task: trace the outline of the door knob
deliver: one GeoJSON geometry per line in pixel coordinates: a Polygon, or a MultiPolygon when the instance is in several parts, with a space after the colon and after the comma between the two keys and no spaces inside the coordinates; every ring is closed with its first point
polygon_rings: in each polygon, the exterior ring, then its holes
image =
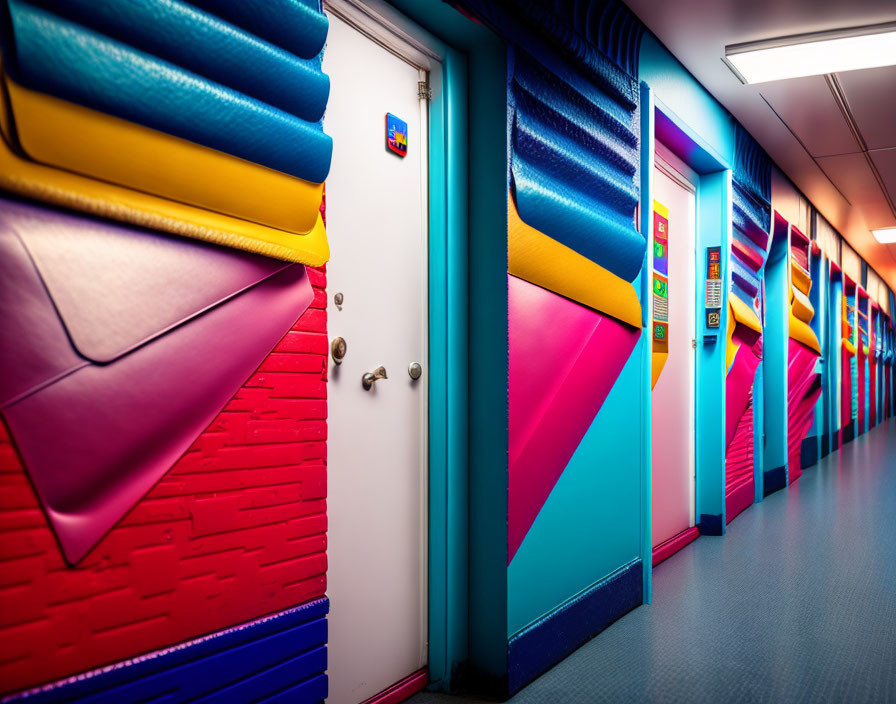
{"type": "Polygon", "coordinates": [[[347,350],[347,343],[343,337],[335,337],[331,343],[331,354],[334,364],[340,365],[342,362],[347,350]]]}
{"type": "Polygon", "coordinates": [[[365,390],[370,390],[377,380],[387,379],[386,370],[382,365],[372,372],[368,372],[362,375],[362,385],[365,390]]]}

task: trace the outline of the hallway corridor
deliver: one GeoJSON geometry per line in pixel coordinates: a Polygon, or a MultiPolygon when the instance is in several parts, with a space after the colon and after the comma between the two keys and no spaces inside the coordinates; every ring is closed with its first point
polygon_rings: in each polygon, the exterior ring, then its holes
{"type": "MultiPolygon", "coordinates": [[[[516,703],[680,702],[896,702],[896,419],[891,419],[806,470],[797,483],[766,498],[733,521],[725,538],[703,537],[655,569],[653,604],[631,612],[508,701],[516,703]]],[[[413,704],[454,704],[481,701],[426,693],[412,699],[413,704]]]]}

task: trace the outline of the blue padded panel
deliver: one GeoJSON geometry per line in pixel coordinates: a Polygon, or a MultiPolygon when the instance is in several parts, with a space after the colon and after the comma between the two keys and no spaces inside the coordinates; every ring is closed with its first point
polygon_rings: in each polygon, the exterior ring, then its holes
{"type": "Polygon", "coordinates": [[[128,44],[134,48],[164,59],[206,78],[244,93],[310,122],[317,122],[322,118],[329,94],[329,79],[321,70],[321,58],[318,54],[309,59],[300,58],[230,23],[179,0],[117,0],[113,3],[90,0],[30,0],[35,4],[128,44]]]}
{"type": "Polygon", "coordinates": [[[612,623],[642,603],[643,575],[641,560],[637,559],[622,568],[612,575],[582,592],[510,639],[508,643],[508,693],[512,694],[544,672],[612,623]]]}
{"type": "Polygon", "coordinates": [[[15,699],[27,704],[57,704],[61,702],[78,702],[84,704],[117,704],[121,702],[199,702],[220,704],[256,701],[269,696],[277,698],[285,691],[294,692],[292,702],[307,704],[325,699],[327,693],[326,668],[326,653],[328,601],[324,597],[285,612],[156,653],[149,654],[95,673],[15,699]]]}
{"type": "Polygon", "coordinates": [[[638,276],[646,250],[646,241],[634,226],[634,214],[638,199],[638,128],[637,83],[623,74],[605,59],[606,68],[617,73],[612,94],[596,83],[555,61],[550,71],[522,50],[516,50],[510,85],[511,117],[511,170],[517,206],[522,219],[528,224],[587,257],[627,281],[632,281],[638,276]]]}
{"type": "Polygon", "coordinates": [[[191,4],[198,6],[236,25],[243,27],[262,38],[303,58],[313,58],[323,49],[328,30],[328,19],[320,10],[320,0],[191,0],[191,4]]]}
{"type": "Polygon", "coordinates": [[[246,159],[315,183],[324,182],[329,169],[333,143],[318,124],[307,121],[161,59],[20,0],[9,0],[14,38],[7,38],[4,49],[15,48],[14,60],[6,64],[11,75],[28,87],[246,159]]]}
{"type": "Polygon", "coordinates": [[[518,23],[530,29],[548,45],[559,51],[575,63],[599,74],[605,71],[606,57],[630,76],[637,77],[641,40],[646,30],[640,19],[620,0],[457,0],[454,4],[460,5],[482,19],[505,36],[508,23],[518,23]]]}
{"type": "MultiPolygon", "coordinates": [[[[739,123],[735,123],[735,160],[732,185],[733,215],[732,214],[734,236],[767,259],[768,253],[768,234],[771,228],[771,162],[768,156],[739,123]]],[[[735,286],[747,292],[759,286],[759,277],[740,264],[736,256],[732,256],[734,280],[735,286]]]]}

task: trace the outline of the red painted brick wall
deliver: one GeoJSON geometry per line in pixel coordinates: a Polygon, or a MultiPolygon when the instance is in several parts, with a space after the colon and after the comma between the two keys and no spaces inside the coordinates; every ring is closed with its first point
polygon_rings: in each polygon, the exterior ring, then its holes
{"type": "MultiPolygon", "coordinates": [[[[325,272],[308,268],[315,293],[315,301],[179,462],[76,568],[67,567],[4,427],[0,423],[0,692],[7,693],[114,662],[294,606],[324,594],[326,585],[326,390],[327,356],[325,272]]],[[[214,350],[209,350],[209,363],[214,363],[214,350]]]]}

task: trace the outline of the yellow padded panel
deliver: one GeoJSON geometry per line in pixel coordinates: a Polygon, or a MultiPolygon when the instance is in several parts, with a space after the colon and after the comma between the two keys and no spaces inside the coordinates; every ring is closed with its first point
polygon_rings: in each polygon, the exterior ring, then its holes
{"type": "Polygon", "coordinates": [[[667,361],[669,355],[665,352],[652,352],[652,382],[651,389],[654,388],[663,369],[667,361]]]}
{"type": "Polygon", "coordinates": [[[808,324],[798,318],[791,312],[789,319],[789,337],[803,344],[821,354],[820,345],[814,332],[808,324]]]}
{"type": "MultiPolygon", "coordinates": [[[[322,187],[195,144],[26,89],[6,79],[6,86],[15,106],[16,130],[25,151],[38,162],[19,157],[5,139],[0,146],[0,188],[39,200],[146,227],[313,266],[325,265],[330,255],[319,207],[322,187]],[[118,186],[100,178],[125,182],[118,186]]],[[[7,140],[12,127],[4,119],[0,125],[7,140]]]]}
{"type": "Polygon", "coordinates": [[[745,302],[735,295],[729,295],[729,303],[731,312],[737,324],[742,324],[760,334],[762,333],[762,327],[760,319],[754,310],[745,302]]]}
{"type": "Polygon", "coordinates": [[[604,313],[638,328],[642,327],[640,302],[632,284],[624,280],[583,256],[523,222],[519,215],[513,197],[508,197],[508,272],[513,275],[604,313]]]}
{"type": "Polygon", "coordinates": [[[730,294],[729,299],[726,333],[726,373],[730,369],[741,343],[734,340],[734,332],[737,325],[736,318],[733,313],[733,306],[732,302],[737,297],[730,294]]]}
{"type": "Polygon", "coordinates": [[[795,263],[791,261],[791,276],[792,284],[806,295],[808,295],[811,289],[812,283],[811,279],[805,271],[795,263]]]}
{"type": "Polygon", "coordinates": [[[842,340],[843,347],[846,352],[851,355],[855,355],[857,352],[857,348],[853,345],[851,341],[846,339],[842,340]]]}
{"type": "Polygon", "coordinates": [[[792,311],[795,316],[808,324],[814,316],[814,308],[805,294],[795,287],[792,287],[792,297],[791,301],[792,311]]]}

